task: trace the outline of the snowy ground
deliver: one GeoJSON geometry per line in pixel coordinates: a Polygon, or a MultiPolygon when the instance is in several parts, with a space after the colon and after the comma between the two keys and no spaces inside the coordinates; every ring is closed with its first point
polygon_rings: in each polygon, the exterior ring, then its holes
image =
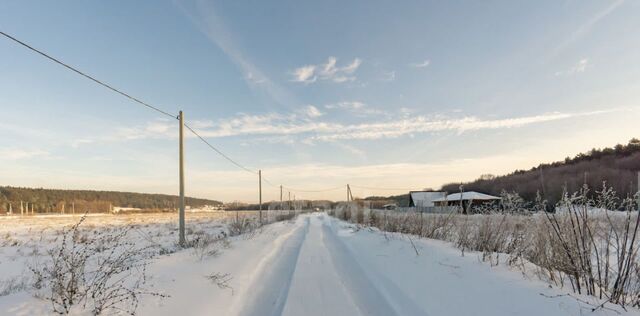
{"type": "MultiPolygon", "coordinates": [[[[169,298],[149,297],[144,299],[137,312],[142,315],[500,315],[640,315],[637,310],[624,311],[609,305],[594,312],[584,301],[596,302],[584,296],[569,297],[566,291],[551,288],[545,283],[524,277],[522,273],[511,270],[503,265],[493,266],[479,260],[480,254],[467,253],[462,257],[460,251],[443,242],[431,240],[409,240],[407,236],[357,228],[321,213],[300,215],[296,220],[267,225],[258,232],[233,238],[230,246],[218,255],[201,259],[188,249],[154,258],[149,270],[151,289],[169,295],[169,298]],[[226,281],[217,284],[206,277],[216,274],[226,281]]],[[[49,303],[31,297],[26,290],[0,297],[0,314],[30,315],[47,313],[49,303]]],[[[192,225],[203,230],[221,230],[222,219],[210,220],[192,225]]],[[[5,269],[7,252],[0,254],[1,279],[8,276],[5,269]]],[[[159,228],[157,240],[164,240],[161,232],[168,232],[159,228]]]]}

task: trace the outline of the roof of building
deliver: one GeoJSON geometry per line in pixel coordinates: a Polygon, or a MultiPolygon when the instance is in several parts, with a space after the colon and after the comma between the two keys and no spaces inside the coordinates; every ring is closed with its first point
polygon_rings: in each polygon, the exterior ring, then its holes
{"type": "Polygon", "coordinates": [[[435,202],[454,201],[467,200],[499,200],[502,198],[486,194],[473,191],[469,191],[467,192],[450,194],[445,197],[439,198],[432,201],[435,202]],[[461,197],[462,194],[462,199],[461,197]]]}
{"type": "Polygon", "coordinates": [[[444,198],[446,194],[445,192],[431,191],[410,191],[410,204],[414,206],[422,206],[426,207],[429,206],[433,206],[433,201],[440,198],[444,198]]]}

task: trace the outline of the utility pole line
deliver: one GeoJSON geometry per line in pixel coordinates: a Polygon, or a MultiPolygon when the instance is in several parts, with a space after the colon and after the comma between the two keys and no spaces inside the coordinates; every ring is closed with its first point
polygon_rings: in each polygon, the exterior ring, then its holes
{"type": "Polygon", "coordinates": [[[179,244],[184,247],[186,243],[185,236],[185,208],[184,185],[184,115],[181,110],[179,113],[179,195],[180,193],[179,202],[179,244]]]}
{"type": "Polygon", "coordinates": [[[259,182],[259,222],[262,226],[263,221],[262,218],[262,183],[261,170],[258,170],[259,182]]]}

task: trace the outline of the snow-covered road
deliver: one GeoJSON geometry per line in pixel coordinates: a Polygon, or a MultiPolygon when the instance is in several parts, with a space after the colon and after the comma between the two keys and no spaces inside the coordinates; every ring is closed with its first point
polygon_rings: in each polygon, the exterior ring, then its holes
{"type": "Polygon", "coordinates": [[[414,240],[418,255],[406,236],[356,228],[322,213],[299,216],[295,222],[273,224],[256,237],[238,242],[221,256],[197,263],[182,266],[177,260],[187,260],[178,256],[171,256],[155,266],[155,274],[168,276],[158,285],[173,297],[153,304],[146,301],[140,312],[145,315],[175,315],[179,312],[184,315],[460,315],[619,315],[611,310],[601,309],[593,313],[590,307],[539,281],[525,279],[522,274],[503,266],[492,266],[479,260],[479,254],[468,253],[464,256],[456,249],[442,242],[430,240],[414,240]],[[213,272],[229,273],[234,277],[229,283],[233,290],[219,289],[202,277],[213,272]]]}

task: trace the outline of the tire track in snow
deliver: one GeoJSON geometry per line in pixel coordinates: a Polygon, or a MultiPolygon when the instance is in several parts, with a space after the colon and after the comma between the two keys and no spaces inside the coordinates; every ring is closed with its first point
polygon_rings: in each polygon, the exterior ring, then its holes
{"type": "Polygon", "coordinates": [[[338,273],[344,281],[345,285],[362,314],[386,316],[391,315],[410,315],[425,316],[428,314],[409,298],[402,294],[394,283],[376,271],[369,271],[359,263],[353,253],[343,241],[337,235],[333,227],[331,219],[324,220],[323,228],[325,243],[331,254],[331,256],[338,273]],[[378,273],[377,277],[373,276],[378,273]]]}
{"type": "Polygon", "coordinates": [[[283,311],[284,316],[316,315],[321,316],[346,315],[353,316],[363,315],[353,300],[349,291],[344,285],[344,281],[338,273],[331,257],[330,250],[325,246],[323,227],[323,216],[311,215],[309,228],[299,256],[286,304],[283,311]]]}
{"type": "Polygon", "coordinates": [[[264,264],[255,272],[258,276],[247,290],[246,297],[242,302],[243,306],[239,314],[245,316],[256,316],[281,315],[285,305],[302,245],[309,230],[309,217],[305,217],[303,226],[295,231],[271,256],[273,260],[266,260],[264,264]]]}

